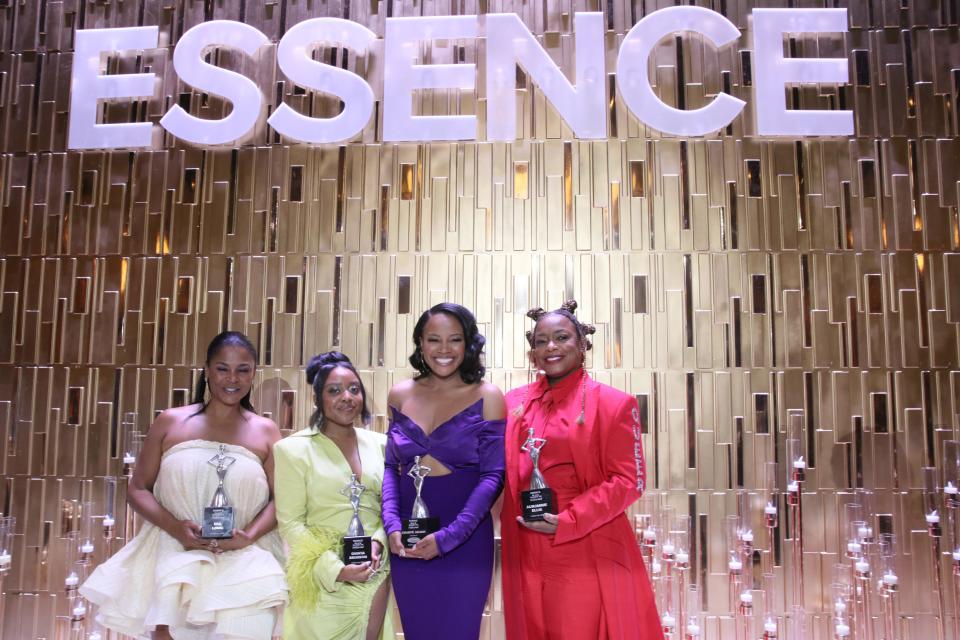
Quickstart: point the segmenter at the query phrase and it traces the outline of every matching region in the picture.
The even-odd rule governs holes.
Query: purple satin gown
[[[412,479],[407,475],[415,456],[429,454],[453,472],[443,476],[428,476],[424,481],[421,495],[432,516],[439,517],[441,529],[434,535],[441,555],[429,561],[391,556],[391,577],[405,636],[409,640],[475,640],[479,635],[482,612],[489,592],[494,562],[493,524],[489,512],[502,487],[504,464],[503,439],[505,420],[484,421],[481,399],[436,428],[429,436],[414,422],[397,409],[393,408],[388,437],[382,493],[384,526],[388,534],[401,529],[401,518],[409,518],[416,493]]]

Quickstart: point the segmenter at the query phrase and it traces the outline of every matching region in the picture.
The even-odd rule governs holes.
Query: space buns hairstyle
[[[578,304],[575,300],[568,300],[562,304],[560,308],[550,311],[546,311],[540,307],[534,308],[529,310],[526,315],[533,320],[535,324],[533,329],[527,331],[525,335],[530,346],[534,347],[534,337],[537,325],[542,318],[552,315],[559,315],[564,317],[569,320],[576,330],[578,341],[586,351],[592,349],[592,343],[588,337],[596,332],[596,328],[592,325],[581,322],[574,314],[577,308]]]

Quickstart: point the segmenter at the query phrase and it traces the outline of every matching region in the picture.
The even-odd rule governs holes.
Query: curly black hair
[[[209,365],[210,362],[221,349],[227,347],[239,347],[247,351],[251,356],[256,365],[258,358],[257,350],[247,336],[240,332],[234,331],[226,331],[219,334],[212,339],[207,348],[205,364]],[[206,398],[207,382],[204,369],[201,369],[194,393],[193,404],[201,404],[200,409],[190,415],[187,419],[204,412],[210,402]],[[240,406],[253,413],[257,413],[251,402],[252,388],[240,401]]]
[[[423,357],[421,349],[421,343],[425,326],[431,317],[437,314],[446,314],[458,320],[464,331],[465,350],[464,359],[457,371],[465,383],[472,384],[478,383],[483,380],[485,373],[485,368],[482,357],[485,344],[485,338],[479,331],[475,317],[470,311],[461,305],[447,302],[443,302],[433,306],[422,314],[415,326],[413,333],[414,351],[409,358],[409,362],[418,372],[417,379],[429,376],[431,372]]]
[[[315,410],[310,419],[310,426],[319,427],[323,420],[322,405],[323,407],[322,393],[325,382],[332,371],[337,368],[346,368],[355,374],[360,386],[362,401],[361,418],[365,424],[370,420],[370,414],[367,403],[367,396],[365,387],[359,374],[349,358],[343,353],[336,351],[329,351],[312,357],[306,367],[306,379],[313,389],[314,393]]]
[[[577,308],[578,304],[575,300],[568,300],[562,304],[560,308],[550,311],[546,311],[541,308],[530,309],[526,315],[535,322],[534,329],[526,331],[525,335],[531,348],[534,346],[534,335],[536,330],[536,326],[542,318],[551,315],[559,315],[564,317],[569,320],[574,327],[577,334],[578,342],[583,346],[584,350],[588,350],[592,349],[592,343],[588,337],[596,332],[596,328],[592,325],[581,322],[574,314]]]

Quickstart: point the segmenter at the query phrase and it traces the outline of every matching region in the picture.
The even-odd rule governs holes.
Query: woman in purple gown
[[[505,401],[498,387],[482,381],[485,370],[481,360],[484,343],[472,312],[457,304],[441,303],[424,312],[414,328],[413,339],[416,348],[409,361],[419,373],[416,378],[396,384],[387,398],[392,411],[382,492],[384,526],[389,536],[393,585],[405,636],[409,640],[474,640],[479,636],[482,611],[488,595],[493,569],[493,525],[489,511],[501,488],[504,468],[503,445]],[[410,471],[419,456],[419,466],[429,468],[420,494],[432,517],[439,518],[439,529],[408,548],[401,541],[401,519],[410,518],[416,491]]]

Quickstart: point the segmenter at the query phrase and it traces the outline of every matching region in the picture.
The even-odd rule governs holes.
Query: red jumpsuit
[[[505,439],[506,477],[501,517],[503,596],[507,640],[660,640],[663,636],[652,590],[634,535],[624,511],[643,493],[644,464],[640,440],[640,422],[635,398],[589,378],[585,373],[574,373],[552,387],[543,379],[507,393],[508,416]],[[532,467],[529,456],[519,450],[532,426],[537,437],[546,437],[539,464],[548,485],[556,494],[560,519],[556,533],[552,537],[524,528],[515,521],[520,512],[519,492],[528,489]],[[577,423],[585,390],[584,424]]]

